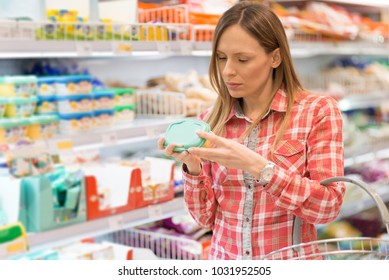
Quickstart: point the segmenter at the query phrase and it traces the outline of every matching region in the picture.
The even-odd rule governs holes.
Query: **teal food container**
[[[4,76],[0,78],[0,96],[11,97],[18,97],[27,98],[36,94],[37,80],[36,76],[30,75],[22,75],[20,76]]]
[[[177,147],[173,150],[179,152],[188,150],[191,147],[201,147],[206,146],[206,140],[200,137],[196,133],[196,131],[201,131],[210,132],[210,127],[208,123],[198,120],[187,119],[189,120],[182,120],[176,121],[170,124],[167,129],[165,135],[165,140],[164,145],[165,147],[170,144],[182,145],[182,147]]]
[[[29,119],[28,117],[29,125],[27,128],[27,137],[28,137],[33,140],[40,139],[46,139],[51,138],[58,134],[59,134],[59,117],[55,115],[38,115],[36,116],[31,116]]]
[[[14,143],[20,140],[21,139],[26,137],[26,133],[28,124],[28,120],[25,118],[2,118],[4,119],[0,119],[0,144],[5,144]]]
[[[8,98],[8,99],[5,110],[5,117],[11,118],[20,117],[28,117],[32,115],[34,113],[36,105],[38,98],[35,96],[33,96],[28,98],[16,97],[12,97]]]

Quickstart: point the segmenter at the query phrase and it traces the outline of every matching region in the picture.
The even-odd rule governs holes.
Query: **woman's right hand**
[[[162,136],[162,138],[158,139],[158,148],[165,151],[165,155],[169,157],[173,157],[176,160],[185,164],[187,168],[189,174],[193,175],[195,176],[200,174],[201,172],[201,159],[198,157],[191,154],[187,151],[179,152],[174,151],[174,148],[180,146],[173,144],[169,144],[165,149],[164,144],[165,140]]]

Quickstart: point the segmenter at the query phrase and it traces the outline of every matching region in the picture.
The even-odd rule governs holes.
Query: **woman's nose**
[[[231,61],[227,61],[225,64],[223,71],[223,75],[227,76],[231,76],[236,75],[236,71],[234,66],[232,62]]]

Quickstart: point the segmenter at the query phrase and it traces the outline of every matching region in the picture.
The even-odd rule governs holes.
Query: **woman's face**
[[[272,73],[273,69],[272,64],[273,62],[272,53],[267,54],[261,45],[250,35],[238,25],[234,25],[227,28],[221,36],[217,48],[217,58],[218,66],[225,84],[228,89],[231,96],[235,98],[257,98],[262,95],[264,97],[271,94],[272,84]]]

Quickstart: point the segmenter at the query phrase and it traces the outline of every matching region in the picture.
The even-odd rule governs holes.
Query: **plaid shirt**
[[[258,259],[269,253],[292,245],[292,234],[295,215],[302,218],[301,234],[301,242],[315,241],[317,237],[314,224],[328,223],[336,218],[340,210],[345,189],[343,183],[334,183],[325,187],[318,183],[324,179],[335,176],[342,176],[344,171],[343,159],[342,118],[336,102],[333,98],[304,93],[300,95],[293,106],[290,123],[275,150],[273,159],[269,155],[277,130],[275,124],[285,115],[287,104],[286,93],[280,89],[275,96],[268,113],[245,140],[244,144],[266,158],[271,159],[276,164],[274,176],[266,186],[259,185],[251,175],[242,170],[223,167],[216,162],[202,161],[202,172],[197,176],[192,176],[183,170],[185,190],[184,197],[190,213],[200,225],[214,230],[209,259]],[[223,137],[237,141],[250,124],[250,120],[243,115],[240,106],[236,103],[226,121]],[[292,249],[283,253],[282,258],[290,258],[296,255]],[[302,248],[307,256],[318,249]]]

